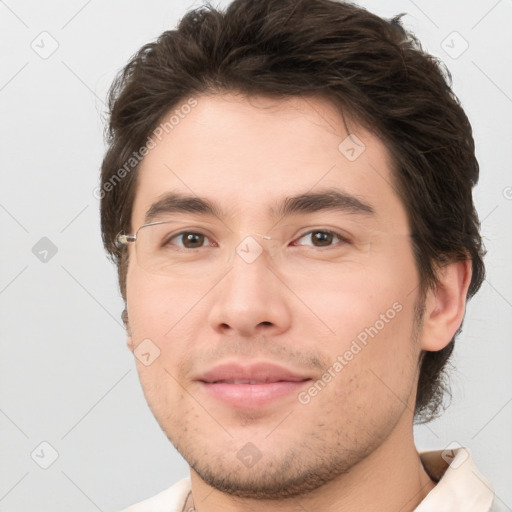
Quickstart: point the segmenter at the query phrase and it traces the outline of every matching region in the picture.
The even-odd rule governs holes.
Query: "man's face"
[[[140,166],[132,219],[134,232],[146,222],[151,206],[151,221],[172,221],[166,246],[140,266],[131,245],[127,281],[127,304],[132,350],[142,343],[146,355],[137,360],[139,375],[148,402],[162,429],[194,470],[210,485],[241,497],[284,496],[313,489],[345,472],[374,452],[401,425],[411,425],[420,350],[415,312],[419,279],[413,257],[406,212],[392,185],[389,155],[384,145],[371,133],[348,123],[364,148],[347,138],[342,117],[324,100],[294,98],[286,101],[226,96],[197,96],[197,105],[156,144]],[[170,193],[207,200],[218,209],[213,213],[180,211],[187,201],[160,201]],[[315,194],[313,200],[284,201],[290,197]],[[268,362],[284,369],[273,372],[264,366]],[[217,367],[225,364],[234,366],[219,374]],[[328,202],[316,195],[330,193]]]

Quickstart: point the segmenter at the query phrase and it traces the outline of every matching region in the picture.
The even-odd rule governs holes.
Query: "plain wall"
[[[0,2],[1,63],[0,68],[0,214],[2,234],[0,270],[1,345],[0,350],[0,511],[14,512],[115,511],[158,492],[188,474],[188,468],[157,425],[143,397],[131,353],[126,348],[115,269],[106,258],[101,244],[97,198],[93,195],[104,150],[103,132],[106,92],[114,76],[136,50],[176,24],[186,11],[200,2],[151,0],[146,2],[69,0],[38,2]],[[487,278],[477,296],[469,303],[463,331],[457,342],[452,375],[453,403],[441,419],[416,429],[418,450],[442,449],[453,442],[469,447],[481,472],[495,485],[497,495],[512,511],[512,342],[512,275],[511,266],[512,172],[512,74],[510,65],[512,42],[512,2],[503,0],[466,1],[372,0],[359,3],[372,11],[388,17],[405,12],[404,23],[418,36],[426,50],[442,59],[453,74],[453,86],[473,125],[482,176],[474,194],[487,250]]]

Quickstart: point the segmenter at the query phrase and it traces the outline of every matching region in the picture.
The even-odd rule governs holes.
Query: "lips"
[[[199,376],[196,380],[208,383],[254,384],[262,384],[280,382],[299,382],[310,379],[310,376],[300,374],[289,370],[281,366],[270,363],[260,363],[249,365],[243,365],[235,363],[228,363],[219,365]]]
[[[201,375],[195,380],[199,381],[202,390],[209,396],[219,401],[225,405],[241,409],[258,409],[280,399],[296,399],[297,395],[312,377],[298,373],[272,363],[262,363],[247,365],[232,363],[219,365]]]

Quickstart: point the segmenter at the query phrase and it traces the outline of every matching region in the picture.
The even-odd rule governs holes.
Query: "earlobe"
[[[421,343],[421,348],[426,351],[438,351],[447,346],[461,325],[464,317],[467,293],[471,279],[472,271],[471,259],[450,263],[438,269],[437,273],[439,283],[431,290],[427,294],[424,313]]]

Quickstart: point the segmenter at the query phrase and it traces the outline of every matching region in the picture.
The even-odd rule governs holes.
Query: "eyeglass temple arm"
[[[126,245],[129,243],[132,243],[136,241],[136,235],[130,235],[119,233],[117,236],[117,241],[119,244]]]

